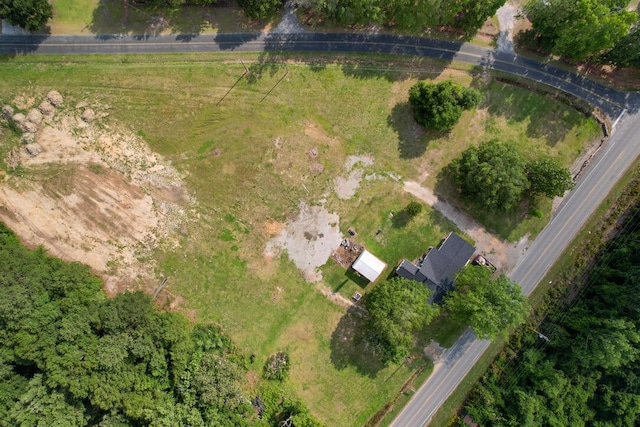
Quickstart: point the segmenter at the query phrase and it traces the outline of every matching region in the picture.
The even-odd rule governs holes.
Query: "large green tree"
[[[444,131],[448,130],[455,125],[462,115],[463,110],[467,110],[473,108],[478,105],[481,99],[480,93],[474,89],[466,88],[447,80],[439,83],[431,83],[422,81],[415,84],[409,91],[409,102],[412,108],[416,121],[423,126],[440,131]]]
[[[19,26],[29,31],[36,31],[42,29],[53,14],[53,10],[51,4],[46,0],[0,0],[0,18],[9,22],[10,24]]]
[[[530,185],[530,190],[535,193],[541,193],[548,197],[562,196],[565,192],[573,187],[573,181],[569,170],[554,159],[546,157],[534,160],[528,163],[527,168],[527,175]]]
[[[463,152],[461,156],[451,163],[449,169],[463,196],[467,199],[483,207],[508,211],[521,201],[523,193],[530,186],[525,170],[526,162],[523,156],[513,145],[501,143],[493,139],[478,146],[473,146]]]
[[[637,22],[634,28],[624,37],[617,42],[613,48],[613,49],[603,55],[601,61],[620,67],[640,67],[640,22]]]
[[[455,289],[446,296],[445,307],[454,316],[468,323],[478,337],[491,339],[500,334],[506,333],[509,329],[517,326],[525,320],[529,310],[526,298],[521,293],[521,289],[518,285],[503,274],[492,278],[492,271],[484,267],[466,266],[455,278]]]
[[[251,18],[257,18],[262,19],[271,17],[276,11],[282,7],[282,0],[237,0],[238,4],[243,10],[246,15]]]
[[[438,314],[438,306],[427,303],[431,292],[424,284],[399,277],[395,277],[377,285],[374,289],[365,296],[363,302],[369,314],[368,325],[375,337],[371,340],[375,347],[381,350],[383,362],[389,362],[398,363],[408,356],[413,346],[413,332],[427,325]]]
[[[446,25],[461,29],[467,37],[475,33],[489,17],[494,15],[497,9],[503,4],[505,0],[458,0],[454,1],[440,0],[309,0],[305,2],[315,14],[342,25],[363,24],[381,24],[411,30],[419,30],[425,27],[434,27]]]
[[[635,13],[625,10],[629,0],[530,0],[525,6],[525,11],[532,24],[542,47],[549,50],[553,53],[574,60],[583,60],[610,49],[627,34],[632,23],[636,21],[637,17]]]

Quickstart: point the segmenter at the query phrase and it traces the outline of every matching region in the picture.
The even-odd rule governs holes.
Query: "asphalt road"
[[[548,85],[580,98],[601,109],[615,125],[611,137],[580,177],[576,187],[559,208],[551,222],[537,238],[510,276],[522,286],[524,294],[529,295],[600,203],[606,198],[613,186],[640,154],[640,95],[616,91],[574,74],[543,63],[510,54],[472,45],[413,37],[382,35],[302,33],[298,34],[246,34],[143,36],[0,36],[0,54],[18,55],[32,53],[53,54],[116,53],[231,52],[229,51],[274,53],[303,51],[308,52],[375,53],[422,56],[469,63],[520,76]],[[468,330],[445,354],[442,361],[436,364],[433,373],[391,425],[395,427],[426,426],[440,406],[453,391],[489,345],[488,341],[476,339]]]

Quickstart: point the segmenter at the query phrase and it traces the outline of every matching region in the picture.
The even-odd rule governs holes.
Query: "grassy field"
[[[273,236],[268,224],[283,224],[297,216],[300,202],[323,205],[340,216],[340,230],[355,227],[358,240],[388,263],[390,271],[401,257],[414,258],[441,239],[446,232],[455,230],[451,223],[429,208],[407,223],[390,218],[412,199],[401,191],[402,179],[422,180],[433,186],[441,169],[466,146],[490,138],[514,141],[529,152],[548,152],[568,164],[594,132],[596,125],[565,105],[438,62],[396,59],[370,58],[367,63],[334,64],[330,58],[310,66],[294,61],[285,66],[258,62],[258,55],[213,56],[212,55],[19,57],[0,60],[0,102],[11,102],[17,95],[39,98],[52,88],[61,91],[70,106],[86,99],[98,111],[109,112],[109,122],[134,130],[185,174],[189,189],[197,203],[193,215],[198,219],[183,231],[181,250],[158,252],[159,274],[170,277],[170,291],[183,297],[182,309],[199,320],[219,323],[241,348],[256,355],[254,370],[258,375],[265,357],[278,349],[288,349],[292,360],[290,385],[326,425],[362,425],[402,388],[416,366],[381,366],[366,352],[362,340],[362,319],[327,299],[318,291],[324,285],[349,297],[354,290],[368,291],[367,286],[330,261],[322,268],[324,283],[308,284],[285,254],[272,259],[263,257],[266,242]],[[450,134],[427,133],[414,124],[407,103],[407,89],[420,78],[451,79],[483,90],[486,102],[476,111],[468,112]],[[346,175],[346,156],[367,154],[374,160],[354,197],[348,200],[338,199],[333,191],[335,177]],[[425,335],[450,344],[460,329],[440,318]],[[310,149],[316,148],[323,173],[310,173]],[[512,227],[512,235],[536,230],[525,220]],[[244,70],[241,58],[252,72],[238,81]]]

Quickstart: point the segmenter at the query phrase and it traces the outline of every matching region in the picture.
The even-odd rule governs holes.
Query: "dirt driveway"
[[[515,244],[502,240],[488,232],[478,223],[453,206],[438,197],[431,189],[421,186],[418,182],[412,181],[408,181],[404,183],[404,190],[431,206],[437,210],[450,220],[455,223],[458,228],[474,240],[477,252],[484,254],[500,271],[506,272],[513,268],[529,247],[528,235],[523,237]]]

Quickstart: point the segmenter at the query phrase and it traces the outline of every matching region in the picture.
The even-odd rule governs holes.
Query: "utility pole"
[[[531,330],[537,334],[540,339],[544,339],[546,342],[550,342],[550,339],[546,336],[540,332],[535,329],[531,327],[530,328]]]

